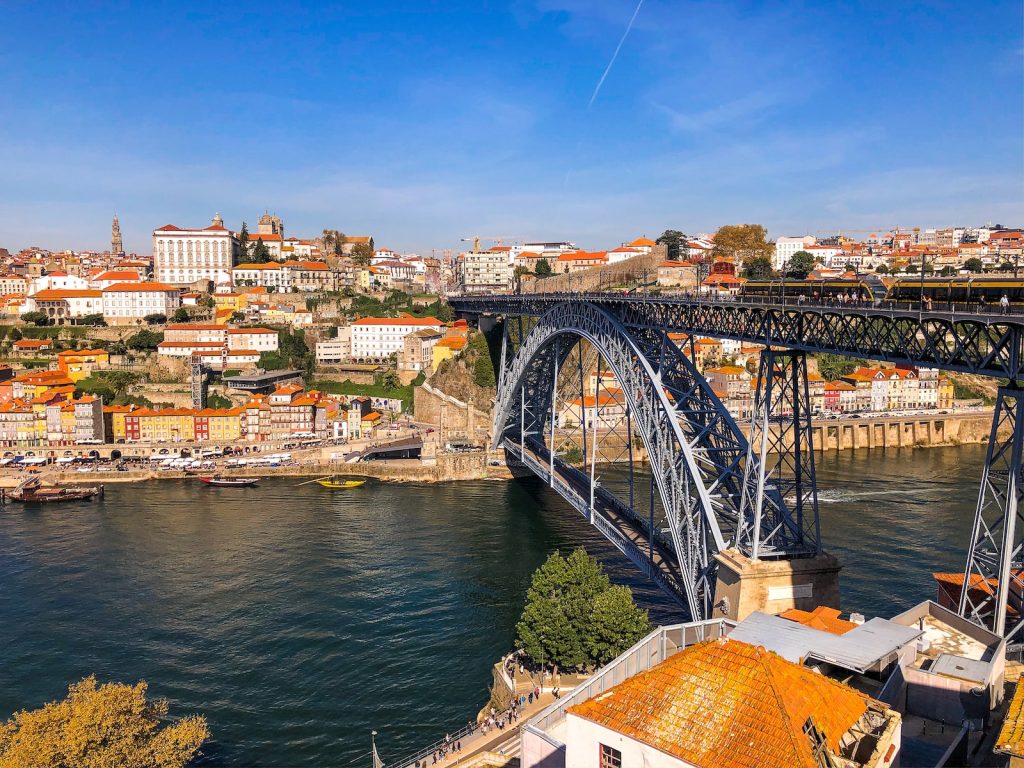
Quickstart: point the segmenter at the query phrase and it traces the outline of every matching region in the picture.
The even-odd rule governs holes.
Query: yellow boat
[[[336,480],[332,478],[326,478],[315,481],[322,487],[332,490],[339,490],[355,488],[362,486],[367,481],[363,480]]]

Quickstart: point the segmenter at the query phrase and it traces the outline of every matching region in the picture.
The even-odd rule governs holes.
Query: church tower
[[[111,234],[111,255],[123,255],[124,253],[122,238],[118,218],[115,214],[113,218]]]

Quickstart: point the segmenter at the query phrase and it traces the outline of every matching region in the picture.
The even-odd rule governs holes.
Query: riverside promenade
[[[509,722],[510,708],[493,714],[494,721],[504,719],[506,727],[488,726],[484,724],[491,712],[486,709],[481,711],[473,725],[449,732],[447,736],[411,755],[407,755],[396,762],[388,762],[394,768],[445,768],[473,763],[502,765],[518,757],[520,750],[519,732],[522,724],[556,700],[555,691],[562,697],[589,678],[585,675],[545,675],[542,680],[512,663],[510,671],[506,668],[504,679],[514,688],[516,697],[527,697],[527,702],[517,709],[517,716],[514,722]],[[541,694],[529,702],[529,694],[539,688]],[[450,748],[457,744],[462,746],[457,752]],[[507,663],[507,658],[501,661],[502,667]],[[448,750],[442,756],[442,749],[446,746]]]

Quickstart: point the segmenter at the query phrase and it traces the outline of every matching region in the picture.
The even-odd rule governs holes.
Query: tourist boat
[[[200,481],[208,485],[218,487],[250,487],[255,486],[258,482],[259,478],[237,478],[229,477],[213,476],[211,477],[199,477]]]
[[[322,487],[332,490],[342,490],[356,488],[365,484],[366,480],[343,480],[336,478],[324,478],[316,481]]]
[[[86,487],[72,486],[65,487],[55,486],[42,486],[39,478],[30,478],[9,491],[1,491],[2,498],[25,503],[44,503],[86,500],[97,496],[102,498],[104,491],[103,486]]]

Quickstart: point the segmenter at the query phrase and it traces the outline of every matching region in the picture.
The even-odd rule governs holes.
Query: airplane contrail
[[[604,82],[613,66],[645,0],[639,0],[625,31],[595,88],[588,104],[588,109],[592,106]]]

